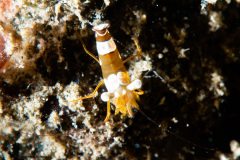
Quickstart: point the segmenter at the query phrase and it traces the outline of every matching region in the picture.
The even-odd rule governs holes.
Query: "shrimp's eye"
[[[136,114],[138,111],[138,109],[134,107],[132,109],[133,114]]]

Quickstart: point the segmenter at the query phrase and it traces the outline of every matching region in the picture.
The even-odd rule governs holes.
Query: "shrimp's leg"
[[[81,100],[90,98],[94,97],[98,89],[104,82],[104,80],[103,80],[100,82],[99,83],[92,94],[90,95],[84,96],[86,97],[81,97],[81,98],[70,101],[71,102],[73,102]]]
[[[87,50],[86,46],[78,32],[76,30],[77,35],[80,40],[85,51],[85,52],[93,58],[100,64],[100,63],[97,57],[93,55],[90,51]]]
[[[110,100],[108,100],[107,105],[107,115],[104,121],[105,122],[107,122],[109,120],[111,112],[110,109],[111,109],[110,106]]]
[[[142,50],[141,50],[137,41],[136,38],[132,38],[134,41],[138,49],[138,53],[128,58],[123,61],[123,64],[130,60],[131,59],[138,56],[142,54]]]

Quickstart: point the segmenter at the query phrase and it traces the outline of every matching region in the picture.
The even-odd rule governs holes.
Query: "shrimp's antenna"
[[[202,146],[191,141],[183,137],[178,135],[167,129],[162,127],[160,123],[157,122],[144,113],[141,109],[138,109],[142,115],[146,117],[147,119],[155,124],[159,127],[160,127],[170,134],[178,138],[179,139],[180,139],[194,146],[205,150],[209,150],[214,151],[218,149],[216,148],[210,148]]]

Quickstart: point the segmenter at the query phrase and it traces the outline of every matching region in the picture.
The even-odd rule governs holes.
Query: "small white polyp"
[[[135,80],[127,86],[128,91],[129,90],[132,90],[141,88],[142,84],[142,82],[138,79]]]
[[[116,45],[114,41],[113,42],[113,38],[111,38],[107,41],[101,42],[97,42],[97,50],[100,55],[104,55],[114,51],[115,49],[116,51]]]
[[[115,74],[112,74],[108,76],[107,80],[103,80],[105,81],[106,88],[107,86],[108,91],[112,91],[116,90],[119,86],[120,84],[118,78]]]

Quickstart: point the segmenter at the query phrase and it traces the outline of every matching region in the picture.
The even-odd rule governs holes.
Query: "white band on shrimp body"
[[[102,23],[104,24],[100,24],[92,28],[95,30],[102,30],[110,27],[111,26],[107,23]]]
[[[113,38],[111,38],[107,41],[101,42],[97,42],[97,50],[100,55],[104,55],[114,51],[116,49],[116,45],[114,41],[113,42]]]

